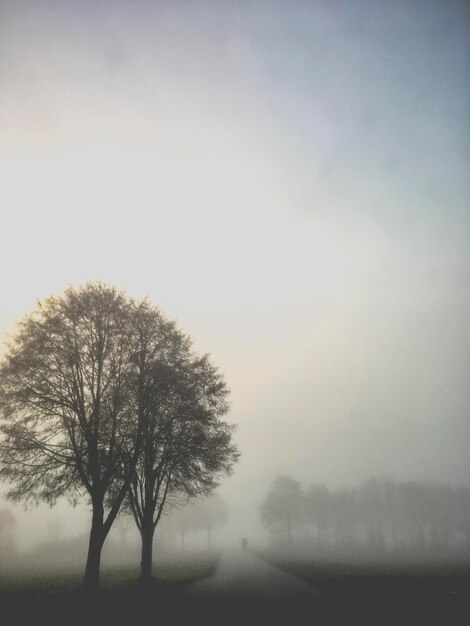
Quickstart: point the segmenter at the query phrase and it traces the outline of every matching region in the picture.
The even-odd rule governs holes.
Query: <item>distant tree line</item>
[[[344,553],[367,549],[376,554],[393,551],[404,554],[421,552],[445,553],[453,546],[463,546],[470,551],[470,490],[428,482],[396,482],[386,478],[373,478],[357,486],[340,488],[331,490],[324,484],[312,484],[305,492],[299,482],[288,476],[278,476],[260,507],[261,522],[271,532],[274,544],[280,547],[293,549],[297,540],[304,546],[309,543],[320,552],[338,550]]]
[[[219,495],[215,494],[208,498],[191,500],[184,504],[169,510],[168,514],[163,521],[163,526],[162,530],[168,534],[179,535],[181,550],[185,550],[185,539],[188,533],[201,532],[205,532],[207,539],[207,549],[212,550],[212,541],[213,531],[222,526],[227,522],[228,516],[228,509],[225,501]]]
[[[97,282],[78,287],[71,286],[60,296],[52,296],[38,303],[34,311],[20,321],[0,363],[0,478],[11,485],[7,496],[14,501],[46,502],[52,506],[63,495],[75,504],[85,494],[91,507],[91,525],[84,583],[89,588],[98,587],[101,555],[104,542],[120,510],[132,512],[142,540],[141,577],[143,581],[151,579],[153,535],[166,506],[178,499],[210,494],[223,474],[229,473],[238,456],[232,437],[233,427],[222,419],[228,410],[228,390],[223,378],[208,357],[194,354],[191,340],[147,300],[136,300],[112,287]]]

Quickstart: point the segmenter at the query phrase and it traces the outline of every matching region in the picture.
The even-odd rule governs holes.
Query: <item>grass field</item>
[[[470,624],[470,560],[438,562],[410,562],[406,563],[388,562],[339,562],[317,561],[307,557],[291,557],[264,551],[256,554],[274,566],[311,584],[319,593],[320,601],[324,607],[347,614],[350,610],[359,615],[361,612],[376,613],[378,621],[392,615],[414,615],[417,619],[416,624],[426,623],[426,619],[440,615],[446,624],[454,623],[451,619],[462,617],[465,621],[457,623]]]
[[[0,571],[0,616],[8,616],[11,620],[3,623],[27,624],[40,617],[50,624],[61,624],[68,623],[89,625],[96,623],[131,623],[136,617],[143,618],[147,615],[168,613],[180,606],[186,585],[211,575],[217,566],[218,558],[216,554],[202,553],[190,553],[161,559],[154,566],[154,580],[152,585],[144,589],[139,586],[139,567],[102,568],[100,592],[89,595],[82,590],[83,571],[73,567],[46,571],[9,569],[4,564]]]
[[[103,568],[100,591],[93,594],[85,593],[81,587],[82,571],[74,570],[0,573],[0,617],[7,615],[11,619],[1,622],[7,624],[28,624],[40,620],[49,626],[55,624],[76,624],[82,626],[124,624],[132,626],[142,623],[170,626],[189,623],[222,626],[247,623],[296,625],[301,624],[389,624],[421,626],[435,623],[449,626],[470,624],[470,563],[466,561],[439,563],[375,563],[329,562],[257,551],[256,555],[273,566],[310,584],[319,593],[300,602],[295,599],[265,601],[254,598],[244,602],[237,598],[227,599],[223,597],[197,598],[187,592],[189,583],[211,575],[217,567],[218,557],[207,553],[196,553],[161,559],[154,567],[155,580],[151,586],[141,587],[138,583],[138,568]]]

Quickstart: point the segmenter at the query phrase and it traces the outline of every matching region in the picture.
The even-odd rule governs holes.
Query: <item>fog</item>
[[[212,2],[0,0],[0,330],[4,337],[39,298],[62,291],[68,285],[99,279],[156,303],[193,337],[197,351],[209,353],[231,387],[229,422],[239,426],[234,436],[242,457],[217,492],[229,508],[229,520],[214,532],[214,547],[239,547],[242,536],[252,545],[270,546],[273,538],[260,522],[260,507],[277,476],[290,476],[305,489],[320,482],[330,489],[353,488],[376,476],[392,481],[470,487],[470,332],[469,89],[470,17],[468,3],[455,0],[418,1]],[[0,506],[14,512],[17,553],[28,554],[48,542],[79,540],[89,532],[90,515],[86,503],[25,509],[1,499]],[[187,537],[190,548],[203,549],[206,539],[202,530]]]

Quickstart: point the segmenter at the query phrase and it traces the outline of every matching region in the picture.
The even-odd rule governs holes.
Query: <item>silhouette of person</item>
[[[241,543],[242,551],[245,552],[247,551],[247,545],[248,543],[246,537],[242,538]]]

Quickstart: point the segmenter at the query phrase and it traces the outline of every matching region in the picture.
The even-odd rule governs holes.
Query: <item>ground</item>
[[[44,577],[41,584],[2,583],[1,596],[3,615],[8,612],[10,623],[21,624],[41,619],[50,624],[106,625],[111,624],[199,624],[225,626],[231,624],[286,624],[294,626],[298,624],[393,624],[417,626],[434,623],[450,626],[454,624],[469,625],[470,574],[466,569],[456,578],[449,569],[437,576],[421,572],[406,576],[384,575],[363,567],[359,571],[340,565],[322,565],[304,560],[282,559],[263,553],[224,552],[218,560],[211,556],[192,560],[188,557],[175,563],[159,564],[156,581],[145,589],[138,585],[135,571],[106,572],[103,577],[104,587],[95,595],[85,594],[71,578],[55,579]]]

